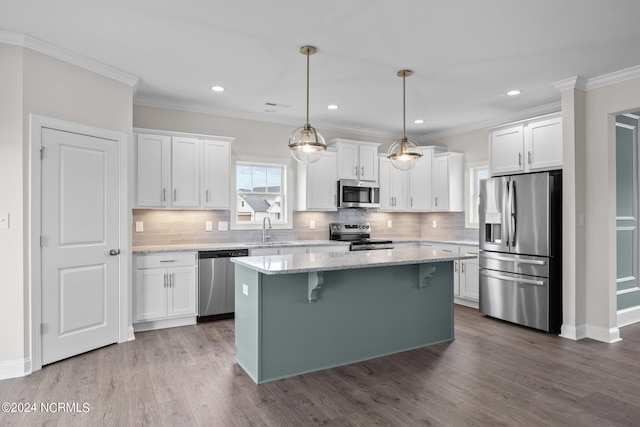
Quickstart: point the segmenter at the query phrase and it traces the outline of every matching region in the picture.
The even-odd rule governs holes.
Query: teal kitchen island
[[[470,258],[474,256],[435,251],[424,248],[411,248],[352,252],[259,256],[230,258],[235,264],[235,337],[238,363],[257,384],[453,340],[454,336],[453,307],[454,260]]]

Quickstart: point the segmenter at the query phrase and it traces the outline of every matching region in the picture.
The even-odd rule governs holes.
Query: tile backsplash
[[[310,240],[325,240],[329,238],[329,222],[371,222],[373,238],[442,240],[470,240],[474,241],[478,239],[478,229],[466,229],[464,213],[390,213],[370,211],[359,209],[342,209],[337,212],[293,212],[293,229],[289,230],[270,229],[269,232],[273,241]],[[259,242],[262,237],[262,230],[240,230],[218,231],[218,222],[223,221],[230,222],[230,211],[196,210],[169,210],[133,209],[132,242],[133,246],[242,242]],[[143,221],[143,232],[135,232],[135,222]],[[213,221],[213,231],[207,232],[205,228],[206,221]],[[315,229],[310,229],[310,221],[315,221]],[[388,228],[388,221],[392,221],[392,227]],[[432,227],[434,219],[438,227]]]

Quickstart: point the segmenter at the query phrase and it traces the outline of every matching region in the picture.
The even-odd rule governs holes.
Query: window
[[[479,228],[479,197],[480,181],[490,177],[488,166],[486,162],[479,162],[477,163],[467,164],[465,192],[466,197],[465,220],[465,226],[468,228]]]
[[[257,228],[262,226],[264,218],[269,218],[273,226],[281,225],[287,223],[288,214],[286,192],[286,165],[280,164],[269,164],[238,161],[236,165],[235,174],[236,202],[232,221],[236,228]]]

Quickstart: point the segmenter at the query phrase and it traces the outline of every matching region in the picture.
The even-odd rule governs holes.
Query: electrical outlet
[[[248,296],[249,292],[248,291],[248,286],[246,284],[242,284],[242,292],[243,294]]]
[[[313,230],[314,228],[315,230],[315,222],[314,220],[310,220],[309,223],[309,228]]]
[[[135,226],[135,231],[138,232],[143,232],[144,228],[143,223],[143,221],[136,221]]]
[[[387,226],[388,228],[392,228],[392,220],[388,220],[387,222]]]
[[[433,220],[432,223],[432,228],[437,228],[437,224],[436,220]]]
[[[218,231],[228,231],[228,222],[226,221],[219,221],[218,224]]]
[[[205,225],[206,232],[211,232],[213,229],[213,225],[212,221],[207,221],[206,220]]]

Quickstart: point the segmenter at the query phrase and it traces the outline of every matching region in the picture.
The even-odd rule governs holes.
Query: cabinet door
[[[171,205],[174,207],[198,207],[200,204],[200,159],[201,143],[200,139],[175,137],[172,140],[172,167],[171,180],[172,184]]]
[[[163,207],[168,206],[168,202],[170,187],[171,147],[171,137],[159,135],[138,134],[136,146],[137,160],[137,167],[136,171],[137,179],[137,205],[141,207]]]
[[[341,143],[338,146],[338,171],[339,179],[358,179],[359,175],[358,164],[359,146],[355,144]]]
[[[380,201],[380,210],[388,211],[393,209],[392,186],[391,170],[393,167],[388,159],[380,157],[379,159]]]
[[[409,195],[408,206],[409,210],[418,211],[427,211],[432,209],[432,164],[433,150],[423,150],[423,156],[418,162],[414,168],[409,171]]]
[[[400,211],[407,210],[408,188],[408,174],[404,171],[397,169],[391,165],[390,169],[391,173],[391,189],[393,200],[393,210]]]
[[[144,270],[136,270],[133,297],[133,322],[137,322],[158,319],[166,317],[167,311],[167,280],[166,269],[148,269]]]
[[[479,264],[478,259],[472,259],[468,260],[460,260],[460,297],[476,301],[479,301]]]
[[[523,154],[524,144],[524,133],[522,125],[512,127],[495,131],[490,134],[490,170],[492,175],[496,175],[520,172],[524,170]]]
[[[525,128],[526,170],[533,171],[555,169],[562,167],[562,119],[558,117],[527,124]]]
[[[221,142],[204,140],[203,143],[203,190],[202,199],[204,207],[214,209],[230,209],[230,148],[228,142]]]
[[[360,180],[378,182],[378,156],[377,147],[369,146],[359,146],[359,176]]]
[[[167,273],[169,276],[169,285],[167,289],[167,317],[175,316],[194,315],[197,313],[196,304],[196,266],[190,267],[179,267],[167,269]]]
[[[434,210],[449,210],[449,156],[437,156],[434,160],[433,177],[432,186],[434,194],[434,201],[432,206]]]
[[[307,210],[313,210],[333,211],[337,210],[337,161],[335,152],[325,152],[321,158],[316,162],[308,165],[307,178]],[[305,183],[298,182],[299,186]]]

